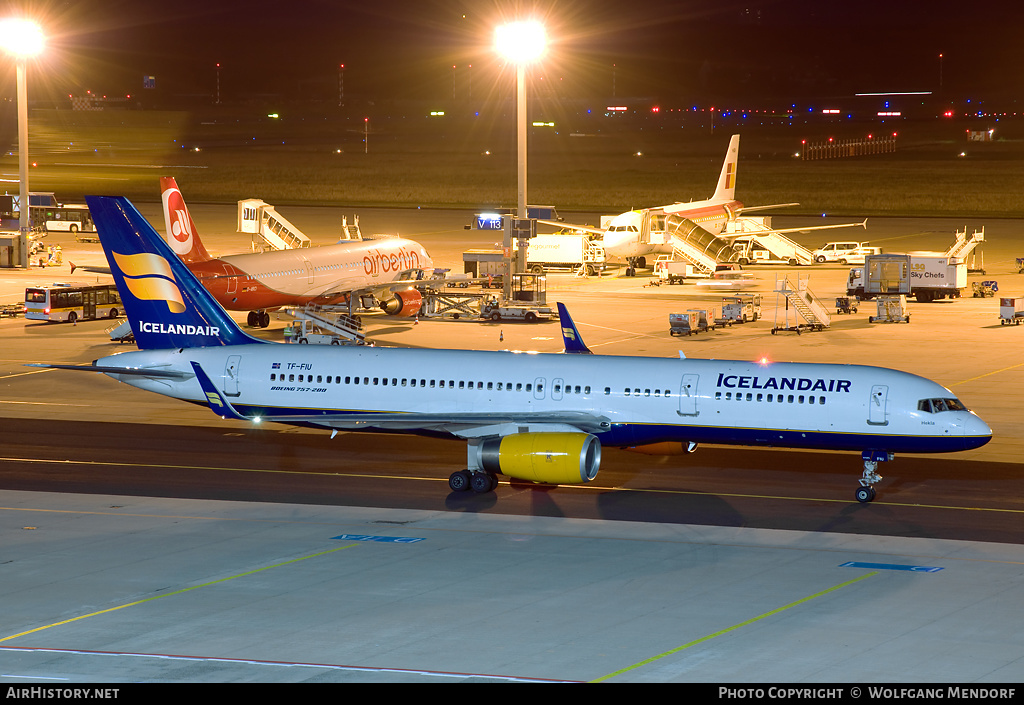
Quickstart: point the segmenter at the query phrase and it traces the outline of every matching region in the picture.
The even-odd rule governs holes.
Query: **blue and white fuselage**
[[[255,345],[121,353],[95,361],[98,366],[123,366],[179,371],[184,378],[125,376],[120,380],[139,388],[206,405],[207,397],[192,373],[191,362],[198,362],[241,417],[280,420],[290,419],[326,428],[438,433],[469,437],[499,433],[504,424],[545,428],[555,424],[595,434],[604,446],[625,447],[667,442],[731,444],[841,450],[928,453],[961,451],[979,447],[989,441],[992,432],[980,418],[954,401],[935,412],[930,400],[956,400],[951,391],[923,377],[886,368],[852,365],[779,363],[476,351],[303,346]]]
[[[439,435],[467,440],[467,469],[451,474],[451,489],[494,490],[498,474],[544,483],[580,483],[592,480],[600,468],[601,446],[634,447],[672,443],[691,451],[698,443],[861,451],[865,466],[856,498],[864,503],[873,499],[877,464],[901,452],[952,452],[974,449],[990,441],[991,429],[941,385],[913,374],[870,366],[602,356],[588,350],[564,306],[558,304],[565,346],[565,354],[272,344],[250,337],[232,320],[126,199],[86,197],[140,350],[101,358],[89,366],[48,365],[97,371],[139,388],[210,407],[218,415],[252,423],[267,421],[332,429]]]

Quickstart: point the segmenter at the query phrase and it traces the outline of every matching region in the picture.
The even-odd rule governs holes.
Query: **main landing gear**
[[[484,471],[471,472],[468,470],[462,470],[451,474],[449,481],[449,486],[452,491],[458,492],[462,492],[471,490],[478,494],[490,492],[497,488],[499,481],[495,474]]]
[[[247,323],[249,327],[258,328],[267,328],[270,324],[270,317],[267,311],[260,310],[256,311],[250,311],[247,316]]]
[[[885,462],[893,459],[895,454],[885,451],[867,450],[862,452],[862,457],[864,468],[862,476],[859,480],[861,486],[857,488],[855,495],[858,502],[865,503],[873,501],[876,496],[876,491],[873,485],[881,481],[883,477],[876,473],[879,462]]]

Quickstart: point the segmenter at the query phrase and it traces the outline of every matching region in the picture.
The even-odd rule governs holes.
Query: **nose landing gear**
[[[894,458],[894,454],[887,451],[866,450],[861,453],[864,466],[863,475],[859,480],[860,485],[857,489],[855,495],[858,502],[865,503],[873,501],[876,496],[876,491],[873,485],[882,480],[882,476],[877,473],[878,463],[889,461]]]

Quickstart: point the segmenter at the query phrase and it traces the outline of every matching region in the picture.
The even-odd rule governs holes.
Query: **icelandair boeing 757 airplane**
[[[900,452],[929,453],[964,451],[988,443],[992,430],[944,387],[914,374],[868,366],[601,356],[589,352],[563,305],[559,304],[566,354],[282,345],[254,339],[240,329],[125,198],[86,197],[140,350],[102,357],[89,366],[39,365],[98,372],[139,388],[202,405],[219,415],[250,423],[267,421],[337,430],[391,432],[453,437],[467,440],[467,468],[453,473],[448,481],[452,490],[492,491],[499,474],[540,483],[573,484],[591,482],[599,471],[602,446],[631,447],[670,442],[691,451],[700,443],[860,451],[865,465],[855,497],[863,503],[874,499],[877,464]]]

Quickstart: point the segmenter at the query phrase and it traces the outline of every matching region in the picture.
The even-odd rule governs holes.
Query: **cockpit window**
[[[918,409],[929,413],[939,413],[945,411],[967,411],[967,407],[961,403],[958,399],[952,398],[937,398],[935,399],[927,399],[919,400],[918,405]]]

